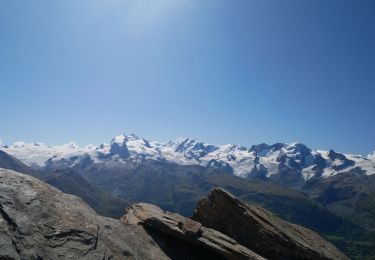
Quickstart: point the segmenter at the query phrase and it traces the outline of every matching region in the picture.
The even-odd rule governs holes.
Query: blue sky
[[[0,137],[4,143],[10,144],[18,140],[59,144],[74,140],[81,144],[107,142],[115,135],[121,133],[133,133],[152,140],[164,141],[182,136],[194,137],[209,143],[233,143],[247,145],[263,142],[271,143],[300,141],[313,148],[334,149],[344,152],[367,154],[375,149],[375,1],[318,0],[314,1],[214,0],[105,0],[23,1],[0,1]]]

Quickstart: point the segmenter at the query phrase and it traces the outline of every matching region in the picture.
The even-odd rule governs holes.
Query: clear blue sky
[[[211,143],[233,143],[247,145],[263,142],[271,143],[300,141],[313,148],[332,148],[344,152],[367,154],[375,149],[375,1],[317,0],[272,1],[258,0],[97,0],[31,1],[5,0],[0,2],[0,137],[7,145],[17,140],[58,144],[74,140],[81,144],[107,142],[115,135],[123,132],[132,133],[153,140],[163,141],[181,136],[189,136]]]

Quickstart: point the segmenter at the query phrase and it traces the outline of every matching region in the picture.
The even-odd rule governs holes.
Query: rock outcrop
[[[0,259],[122,259],[126,258],[135,259],[169,259],[149,234],[141,226],[125,224],[119,220],[99,216],[86,204],[80,199],[74,196],[65,194],[49,185],[27,175],[4,169],[0,169]]]
[[[128,224],[141,224],[147,228],[151,229],[158,233],[167,235],[184,243],[187,243],[205,248],[216,254],[218,259],[219,256],[225,259],[231,259],[235,260],[248,259],[260,260],[265,259],[247,248],[239,244],[234,240],[227,236],[215,230],[203,226],[198,222],[184,217],[178,214],[167,212],[152,204],[140,203],[126,209],[125,216],[121,219]]]
[[[193,218],[196,221],[209,228],[215,229],[227,235],[258,254],[270,259],[349,259],[330,243],[316,233],[304,227],[290,223],[279,218],[263,208],[248,205],[237,199],[227,192],[221,189],[214,189],[208,197],[199,202]]]
[[[10,170],[0,168],[0,259],[93,259],[231,259],[247,259],[262,260],[266,258],[275,259],[347,259],[340,251],[313,231],[281,220],[262,208],[248,206],[221,189],[214,189],[207,198],[199,203],[193,219],[165,211],[154,205],[142,203],[127,208],[124,216],[119,220],[100,216],[90,207],[77,197],[66,194],[47,184],[33,177]]]

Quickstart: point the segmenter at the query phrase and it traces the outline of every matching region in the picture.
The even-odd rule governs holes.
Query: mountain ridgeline
[[[155,204],[166,210],[189,216],[193,214],[197,202],[205,196],[212,188],[221,187],[247,202],[262,206],[286,220],[308,227],[324,235],[347,254],[353,258],[361,259],[375,254],[375,193],[375,157],[343,154],[333,151],[312,150],[300,143],[286,144],[279,143],[272,145],[263,144],[246,147],[233,145],[215,146],[187,138],[165,143],[151,142],[133,135],[119,135],[108,144],[80,147],[73,143],[67,145],[51,147],[43,144],[29,144],[18,142],[11,146],[1,148],[5,153],[0,154],[0,167],[17,170],[34,176],[68,193],[80,196],[99,213],[107,216],[118,217],[122,214],[124,208],[133,203],[143,202]],[[14,162],[9,164],[9,157]]]
[[[38,168],[48,168],[52,169],[61,168],[84,167],[90,164],[107,163],[119,164],[131,161],[140,162],[149,160],[180,165],[198,165],[212,168],[241,177],[250,178],[270,179],[275,182],[279,182],[286,186],[299,188],[307,181],[317,177],[327,178],[343,172],[347,172],[355,168],[360,168],[367,175],[375,174],[375,155],[366,156],[337,153],[333,150],[327,151],[313,150],[300,143],[294,143],[290,144],[278,143],[272,145],[262,144],[247,147],[229,144],[221,146],[206,144],[190,138],[182,138],[165,143],[151,142],[134,135],[120,135],[111,140],[110,144],[92,145],[81,147],[74,143],[60,146],[49,146],[39,143],[30,144],[18,142],[11,146],[3,146],[1,149],[31,166]]]

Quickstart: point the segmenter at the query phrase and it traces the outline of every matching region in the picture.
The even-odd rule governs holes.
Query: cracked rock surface
[[[79,198],[64,193],[32,177],[9,170],[0,169],[0,259],[122,259],[126,258],[135,259],[169,259],[150,235],[146,232],[142,226],[126,224],[118,220],[100,216]]]

